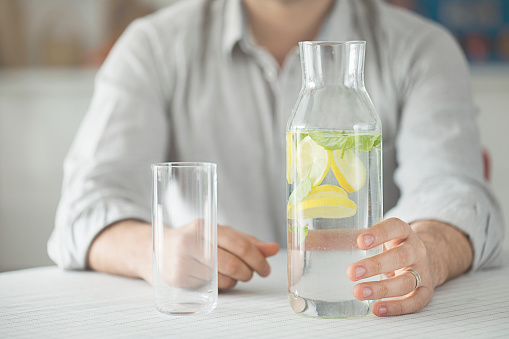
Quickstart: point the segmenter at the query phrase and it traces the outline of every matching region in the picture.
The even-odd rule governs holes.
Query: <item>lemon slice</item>
[[[293,184],[293,176],[291,175],[292,163],[292,136],[291,132],[286,134],[287,154],[286,152],[287,158],[287,179],[289,185]]]
[[[346,218],[355,215],[358,206],[350,199],[338,196],[334,197],[318,197],[315,195],[311,196],[311,195],[295,206],[289,206],[288,211],[288,218],[292,219],[296,217],[302,219],[327,218]],[[340,194],[339,192],[335,192],[335,194]]]
[[[329,151],[329,156],[331,159],[331,166],[334,174],[339,184],[349,193],[355,192],[362,188],[365,183],[366,177],[366,171],[362,162],[355,154],[354,150],[350,149],[343,153],[343,150]]]
[[[345,190],[337,186],[328,184],[324,184],[324,185],[317,186],[311,189],[308,196],[310,197],[313,196],[314,198],[321,197],[334,197],[336,196],[341,197],[348,198],[348,196]]]
[[[337,186],[325,184],[323,185],[317,186],[310,190],[306,197],[303,201],[311,199],[325,198],[334,197],[344,198],[348,198],[346,191],[341,188]],[[289,199],[287,210],[292,206],[292,199]]]
[[[310,136],[306,136],[298,145],[297,150],[297,171],[299,179],[300,180],[309,176],[309,180],[311,181],[312,187],[319,185],[323,180],[329,169],[331,160],[326,150],[315,142]]]

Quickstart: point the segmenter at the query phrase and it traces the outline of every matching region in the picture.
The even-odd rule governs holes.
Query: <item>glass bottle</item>
[[[346,274],[349,265],[364,258],[380,253],[382,247],[366,251],[359,249],[356,242],[358,235],[366,229],[382,221],[383,206],[382,195],[382,163],[381,122],[365,88],[363,75],[365,48],[365,41],[343,42],[299,42],[303,78],[303,82],[300,94],[287,125],[287,209],[288,291],[289,303],[296,313],[314,317],[333,318],[363,316],[371,314],[371,306],[376,301],[359,301],[353,295],[353,289],[357,282],[350,281]],[[364,280],[379,280],[379,276]]]

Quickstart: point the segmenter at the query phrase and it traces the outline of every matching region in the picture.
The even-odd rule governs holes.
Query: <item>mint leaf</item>
[[[303,227],[293,226],[289,228],[289,231],[293,233],[297,233],[298,235],[300,245],[301,244],[303,243],[308,234],[308,227],[306,223],[306,226]]]
[[[300,233],[299,236],[300,239],[299,239],[301,243],[304,242],[304,241],[308,234],[308,227],[306,226],[302,228]]]
[[[309,135],[316,143],[322,147],[327,150],[337,150],[341,149],[345,147],[347,142],[348,136],[345,135],[343,130],[343,135],[336,132],[330,132],[325,133],[321,132],[310,132]],[[332,133],[337,135],[331,135]]]
[[[291,205],[295,205],[302,200],[308,195],[312,188],[312,184],[308,173],[308,176],[300,182],[291,194],[289,198],[289,204]]]
[[[303,132],[299,133],[299,141],[302,141],[307,135],[308,137],[308,134]]]
[[[371,149],[373,144],[372,139],[373,139],[372,135],[358,135],[356,139],[357,145],[357,149],[361,151],[369,152]]]
[[[381,134],[378,134],[373,136],[371,142],[373,147],[379,148],[380,145],[382,141],[382,137]]]
[[[381,134],[364,134],[351,132],[350,134],[345,131],[339,132],[334,131],[320,132],[309,132],[310,137],[319,145],[325,149],[331,151],[342,150],[341,154],[341,158],[343,158],[345,152],[351,149],[368,152],[374,147],[378,148],[381,143]]]

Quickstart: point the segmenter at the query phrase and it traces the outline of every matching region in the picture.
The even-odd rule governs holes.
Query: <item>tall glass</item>
[[[300,50],[303,78],[302,89],[287,126],[287,204],[288,294],[290,305],[296,313],[314,317],[332,318],[370,315],[373,301],[359,301],[353,297],[353,288],[356,283],[349,280],[346,274],[348,265],[364,258],[380,253],[381,248],[365,251],[358,248],[356,241],[357,236],[366,229],[382,221],[382,185],[381,122],[364,86],[363,70],[364,66],[365,42],[361,41],[346,42],[300,42]]]
[[[180,315],[211,312],[216,306],[218,297],[217,244],[217,183],[216,164],[208,163],[164,163],[152,165],[153,195],[152,206],[153,242],[153,283],[156,308],[162,313]]]

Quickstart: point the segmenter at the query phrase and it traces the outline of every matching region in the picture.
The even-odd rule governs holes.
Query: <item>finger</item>
[[[270,272],[270,267],[265,257],[259,249],[249,239],[239,232],[236,231],[229,227],[218,228],[218,233],[217,237],[218,241],[218,247],[227,251],[239,258],[253,270],[262,276],[267,276]]]
[[[195,288],[204,284],[208,280],[210,279],[212,272],[208,266],[204,265],[190,257],[182,256],[171,256],[168,260],[168,262],[164,264],[164,269],[162,274],[167,283],[174,286],[185,288]]]
[[[278,253],[280,248],[279,244],[274,242],[268,243],[261,242],[256,244],[255,245],[258,249],[265,257],[269,257],[273,256]]]
[[[237,283],[237,281],[231,278],[219,273],[218,276],[218,289],[221,290],[225,290],[233,288]]]
[[[380,316],[396,316],[400,315],[413,313],[421,310],[424,306],[428,304],[431,299],[433,295],[433,289],[426,286],[421,286],[407,296],[399,299],[390,300],[386,301],[381,301],[374,304],[372,310],[375,315]]]
[[[396,244],[400,243],[408,237],[411,233],[411,229],[409,225],[401,220],[396,218],[390,218],[379,223],[360,234],[357,238],[357,244],[361,250],[366,250],[375,247],[390,241],[395,241]]]
[[[387,272],[385,273],[384,274],[386,278],[391,278],[395,276],[395,272]]]
[[[417,252],[413,250],[413,246],[399,246],[377,255],[359,261],[349,266],[347,271],[347,275],[350,280],[355,281],[377,275],[397,270],[415,263],[417,259]]]
[[[252,270],[246,264],[246,263],[236,256],[227,251],[223,249],[219,248],[218,251],[218,272],[222,274],[235,280],[248,281],[252,278],[253,274]]]
[[[305,247],[307,251],[343,251],[358,250],[357,240],[359,235],[362,231],[353,229],[320,229],[318,230],[309,230],[305,240]]]
[[[355,298],[359,300],[373,300],[392,297],[398,297],[412,292],[416,286],[416,278],[410,273],[405,273],[392,278],[376,282],[370,282],[357,284],[354,288],[353,293]]]
[[[278,243],[265,243],[261,242],[255,245],[265,257],[269,257],[274,255],[278,253],[280,248]],[[264,277],[269,275],[271,271],[270,265],[268,269],[269,270],[266,270],[262,276]]]
[[[246,238],[255,244],[259,243],[263,243],[264,242],[260,240],[254,236],[247,234],[242,234],[242,236]]]
[[[245,234],[244,237],[245,237],[253,243],[262,253],[265,257],[269,257],[274,255],[278,253],[280,248],[279,244],[275,242],[264,242],[255,237],[251,235]]]

